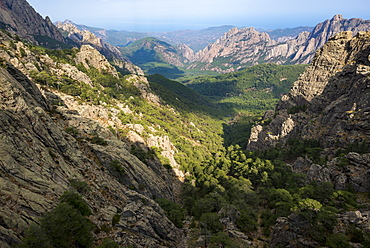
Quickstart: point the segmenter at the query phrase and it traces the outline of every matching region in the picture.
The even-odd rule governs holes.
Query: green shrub
[[[40,221],[40,225],[32,225],[26,233],[26,235],[19,247],[22,248],[56,247],[60,248],[81,247],[92,247],[93,243],[93,237],[92,232],[93,226],[89,220],[85,217],[79,211],[69,204],[65,202],[61,202],[55,209],[45,215]]]
[[[114,241],[109,239],[105,239],[102,243],[101,245],[95,247],[98,248],[120,248],[120,246]]]
[[[119,223],[121,216],[120,214],[115,214],[112,219],[112,226],[114,226]]]
[[[157,198],[155,201],[159,204],[164,211],[165,211],[166,215],[172,223],[176,226],[180,228],[183,226],[183,222],[185,218],[184,211],[181,206],[181,205],[174,203],[167,199],[163,198]]]
[[[345,235],[341,233],[336,233],[331,235],[326,238],[326,242],[325,245],[330,248],[348,248],[353,247],[349,244],[348,239],[349,238]]]
[[[77,136],[78,138],[79,132],[77,129],[78,128],[72,127],[67,127],[65,130],[67,133],[76,138]]]
[[[76,210],[83,216],[88,216],[92,214],[91,210],[83,199],[80,194],[73,192],[67,191],[63,193],[63,194],[60,198],[60,202],[62,203],[66,203],[73,207]]]
[[[219,219],[220,218],[218,214],[214,213],[204,213],[200,218],[200,224],[202,228],[212,233],[216,233],[222,231],[224,228],[222,224]]]
[[[301,112],[305,112],[307,109],[307,105],[297,105],[295,106],[289,107],[287,111],[288,114],[293,114]]]
[[[111,168],[121,176],[125,175],[125,171],[121,163],[117,160],[112,160],[109,164]]]
[[[98,136],[95,136],[91,138],[90,141],[91,143],[103,146],[107,146],[108,145],[107,141],[102,138]]]
[[[85,193],[91,190],[90,189],[90,188],[88,184],[86,183],[88,182],[77,180],[79,179],[70,179],[69,181],[72,187],[76,189],[79,193]]]

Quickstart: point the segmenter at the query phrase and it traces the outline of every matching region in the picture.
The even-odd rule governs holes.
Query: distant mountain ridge
[[[258,29],[251,27],[239,29],[238,27],[226,26],[217,27],[196,31],[186,30],[173,32],[157,33],[150,33],[150,36],[166,42],[173,47],[160,50],[158,46],[153,46],[156,56],[162,57],[162,61],[172,66],[181,67],[182,70],[194,69],[204,71],[212,71],[220,73],[234,72],[253,65],[264,63],[289,64],[308,64],[312,59],[316,51],[331,37],[343,31],[352,31],[354,35],[361,31],[366,31],[370,30],[370,21],[357,18],[348,19],[344,19],[342,15],[336,15],[331,19],[318,24],[314,28],[306,27],[300,27],[289,29],[270,30],[262,32]],[[123,42],[122,37],[125,36],[128,43],[133,42],[140,37],[144,38],[145,33],[136,33],[122,31],[100,30],[96,28],[88,28],[93,32],[104,40],[110,40],[114,35],[116,44]],[[208,41],[213,39],[215,41],[196,53],[195,44],[199,47],[202,42]],[[225,29],[229,29],[221,35],[221,38],[215,40],[215,36]],[[129,58],[135,62],[134,54]],[[168,54],[169,49],[174,51]],[[189,43],[191,39],[195,43]]]
[[[105,42],[115,46],[126,46],[138,40],[148,37],[153,37],[167,42],[172,45],[176,45],[185,44],[195,51],[198,51],[204,48],[210,43],[215,41],[226,32],[235,27],[231,25],[226,25],[215,27],[210,27],[205,29],[197,30],[182,30],[167,32],[138,32],[122,30],[108,30],[100,28],[77,24],[69,20],[66,20],[60,23],[71,23],[81,30],[85,30],[89,31],[93,33],[100,38]]]
[[[268,33],[271,39],[273,39],[279,42],[283,42],[289,40],[289,39],[293,39],[301,33],[307,31],[307,32],[311,32],[314,28],[315,27],[303,26],[298,26],[300,27],[292,28],[276,29],[272,30],[256,29],[257,31],[262,32]]]
[[[195,61],[202,62],[198,65],[192,65],[192,68],[198,68],[202,70],[211,70],[221,72],[226,72],[235,71],[247,66],[263,63],[292,64],[306,64],[311,61],[317,49],[321,47],[332,36],[343,31],[352,31],[354,35],[361,31],[365,31],[370,30],[370,21],[357,18],[349,19],[343,19],[342,15],[336,15],[331,19],[318,24],[311,32],[304,31],[296,37],[283,42],[279,42],[273,39],[266,33],[257,31],[253,28],[246,28],[242,29],[234,28],[228,32],[218,40],[197,53]]]
[[[148,37],[136,41],[125,47],[120,47],[119,49],[124,57],[128,58],[132,62],[140,67],[148,74],[160,74],[168,78],[176,78],[182,75],[184,72],[177,67],[183,68],[194,59],[194,52],[187,45],[183,44],[176,46],[174,46],[164,41],[152,37]]]

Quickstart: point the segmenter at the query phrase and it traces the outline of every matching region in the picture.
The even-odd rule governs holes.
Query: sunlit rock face
[[[354,36],[360,31],[366,31],[370,30],[370,21],[357,18],[346,20],[341,15],[337,15],[330,19],[318,24],[312,32],[304,31],[294,38],[278,42],[270,38],[269,34],[259,32],[252,28],[245,28],[243,29],[233,28],[218,40],[197,53],[195,61],[207,63],[200,68],[206,70],[212,70],[224,73],[237,70],[244,67],[262,63],[273,63],[282,64],[286,63],[303,64],[307,64],[311,62],[317,50],[323,46],[330,38],[339,33],[345,31],[351,31]]]

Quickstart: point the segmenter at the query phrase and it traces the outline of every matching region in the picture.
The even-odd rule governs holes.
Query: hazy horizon
[[[172,31],[188,29],[198,30],[210,27],[229,25],[240,27],[253,27],[265,29],[292,28],[300,26],[314,26],[318,23],[330,19],[337,14],[341,14],[345,19],[360,18],[367,20],[370,18],[370,0],[354,0],[350,4],[343,0],[314,0],[309,3],[301,1],[288,0],[276,1],[270,0],[258,1],[230,0],[226,2],[222,0],[190,0],[186,1],[174,0],[160,0],[156,1],[146,0],[81,0],[77,1],[69,0],[60,0],[52,3],[48,0],[27,0],[43,17],[49,16],[53,22],[68,19],[75,23],[99,28],[143,32],[155,32]]]

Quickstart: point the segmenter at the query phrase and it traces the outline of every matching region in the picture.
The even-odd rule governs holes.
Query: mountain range
[[[199,68],[203,70],[213,70],[221,72],[225,72],[237,70],[246,66],[262,63],[293,64],[306,64],[311,61],[317,49],[321,47],[329,38],[338,33],[344,31],[353,31],[355,35],[359,31],[363,31],[370,30],[370,21],[365,21],[361,19],[355,19],[346,20],[340,15],[336,15],[330,20],[320,23],[310,32],[305,31],[301,33],[295,38],[280,42],[271,39],[267,33],[259,32],[252,28],[239,29],[235,28],[228,32],[216,42],[211,44],[206,48],[196,54],[195,62],[200,62],[200,64],[195,63],[191,68]]]
[[[167,43],[167,49],[163,49],[158,46],[159,42],[152,39],[152,44],[146,48],[151,47],[151,51],[158,57],[162,57],[162,61],[155,62],[163,62],[180,68],[183,70],[195,69],[203,71],[214,71],[220,73],[233,72],[244,68],[248,66],[264,63],[291,64],[305,64],[310,63],[316,50],[321,47],[329,38],[338,33],[344,31],[351,31],[355,34],[359,31],[365,31],[370,30],[370,21],[355,18],[347,20],[340,15],[336,15],[331,19],[318,24],[314,28],[304,27],[299,27],[294,29],[276,30],[261,32],[252,27],[239,29],[235,27],[231,28],[215,41],[213,41],[217,35],[226,29],[230,28],[230,26],[226,26],[193,32],[187,31],[158,34],[149,34]],[[183,33],[191,40],[200,45],[212,41],[204,48],[196,52],[192,48],[194,44],[189,43],[183,37]],[[105,39],[109,40],[110,33],[105,30],[95,30],[94,33],[100,36],[104,32]],[[136,61],[135,55],[129,55],[131,60]],[[126,48],[124,47],[120,50],[125,53]],[[121,43],[128,42],[124,38]],[[171,55],[166,53],[172,49]],[[140,66],[146,62],[141,60]],[[270,38],[270,33],[274,38]],[[148,44],[148,39],[144,42]],[[194,39],[195,34],[198,38]],[[168,48],[173,44],[171,49]],[[120,33],[123,35],[128,33]],[[186,44],[178,44],[181,42]]]
[[[225,33],[236,26],[226,25],[198,30],[183,30],[167,32],[133,32],[122,30],[123,31],[113,30],[109,30],[77,24],[74,24],[78,29],[90,31],[103,40],[108,43],[117,46],[126,46],[137,40],[148,37],[154,37],[173,45],[185,44],[186,45],[196,52],[203,49],[209,44],[214,42]],[[301,27],[271,30],[267,30],[261,29],[261,31],[268,33],[272,38],[278,40],[278,41],[296,37],[300,33],[304,31],[312,31],[313,27]],[[73,23],[69,20],[66,20],[62,23]]]

